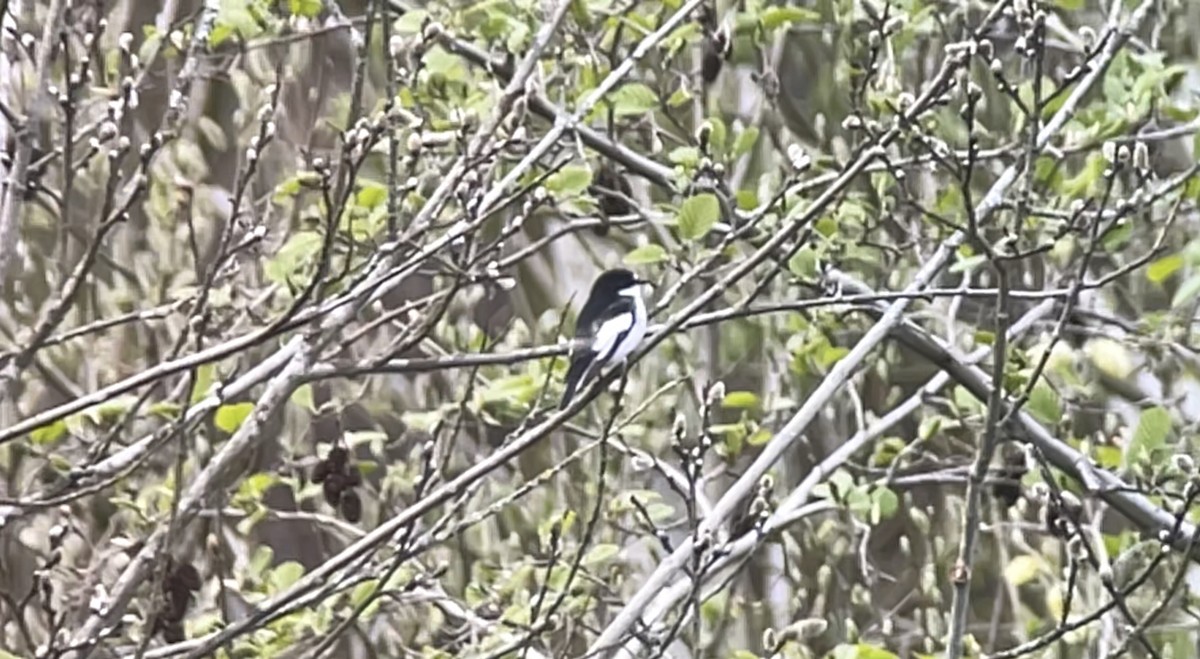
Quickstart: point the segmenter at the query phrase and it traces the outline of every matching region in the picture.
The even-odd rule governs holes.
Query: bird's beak
[[[637,285],[645,285],[653,287],[654,285],[652,281],[643,279],[635,279],[634,282]]]

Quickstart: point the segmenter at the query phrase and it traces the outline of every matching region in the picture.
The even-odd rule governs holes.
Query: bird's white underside
[[[608,355],[605,363],[616,363],[622,361],[640,344],[646,333],[648,326],[646,309],[638,287],[634,286],[622,290],[619,294],[633,299],[635,304],[634,314],[624,314],[605,321],[596,331],[592,344],[592,348],[598,356]],[[614,348],[614,343],[623,337],[622,341]]]

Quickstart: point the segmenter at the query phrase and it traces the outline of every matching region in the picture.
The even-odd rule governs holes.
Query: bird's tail
[[[559,410],[565,409],[570,403],[578,389],[584,382],[589,366],[592,361],[587,355],[581,354],[572,359],[566,377],[564,393],[560,403]]]

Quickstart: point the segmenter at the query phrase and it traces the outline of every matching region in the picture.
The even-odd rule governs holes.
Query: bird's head
[[[621,268],[608,270],[599,275],[593,284],[592,295],[612,296],[621,295],[632,296],[640,294],[639,286],[651,283],[636,277],[631,271]]]

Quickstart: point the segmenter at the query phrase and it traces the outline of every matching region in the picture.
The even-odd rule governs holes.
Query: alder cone
[[[333,471],[340,471],[346,465],[348,455],[346,449],[339,446],[330,449],[327,458],[327,460]]]
[[[702,62],[701,71],[703,80],[706,84],[710,84],[715,81],[723,67],[724,59],[714,43],[710,41],[706,41],[702,56]]]
[[[1021,486],[1016,483],[997,483],[992,486],[991,491],[992,495],[1005,509],[1010,508],[1015,505],[1020,498],[1022,493]]]
[[[362,514],[362,503],[358,494],[352,491],[348,491],[343,494],[340,504],[340,508],[343,518],[352,523],[357,523],[361,520]]]
[[[164,621],[178,621],[182,620],[190,603],[191,593],[185,588],[181,587],[177,584],[171,584],[169,588],[164,594],[164,605],[159,614]]]
[[[325,460],[321,460],[313,467],[310,477],[311,481],[315,483],[323,483],[330,472],[330,464]]]
[[[198,570],[191,564],[185,563],[178,566],[174,571],[173,576],[176,582],[181,585],[189,591],[199,591],[202,585],[202,580]]]
[[[600,169],[595,180],[595,184],[590,191],[598,200],[601,213],[606,220],[612,217],[633,214],[636,210],[625,198],[632,197],[632,187],[627,178],[606,163]],[[609,233],[609,225],[607,221],[594,229],[595,235],[604,236]],[[599,188],[619,193],[625,197],[615,196]]]
[[[332,474],[323,482],[323,492],[325,499],[329,505],[334,506],[338,505],[342,494],[343,488],[342,479],[336,474]]]
[[[163,621],[159,626],[160,632],[164,641],[170,643],[182,643],[186,638],[183,623],[179,620],[173,620],[169,621]]]

